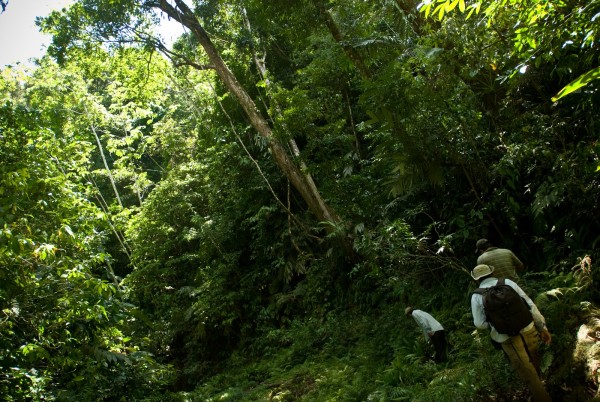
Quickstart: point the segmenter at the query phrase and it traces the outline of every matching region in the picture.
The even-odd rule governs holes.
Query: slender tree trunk
[[[120,207],[123,208],[123,205],[121,200],[119,194],[115,181],[109,166],[106,159],[100,139],[96,131],[94,126],[92,124],[91,128],[96,140],[100,153],[101,157],[109,178],[116,198]]]
[[[281,143],[274,137],[271,129],[266,119],[262,116],[251,97],[247,93],[227,66],[212,42],[210,38],[193,13],[183,0],[174,0],[177,6],[173,6],[165,0],[160,0],[153,5],[170,17],[187,27],[202,46],[215,70],[231,94],[235,96],[253,126],[261,136],[267,139],[271,153],[276,163],[305,201],[311,211],[319,221],[327,221],[338,225],[342,221],[337,215],[325,202],[315,186],[311,185],[307,177],[295,163]]]
[[[367,66],[364,59],[356,49],[346,42],[346,38],[335,21],[331,12],[326,6],[322,0],[313,0],[313,4],[317,7],[324,22],[332,36],[336,41],[341,46],[348,57],[353,63],[364,79],[369,81],[373,79],[373,75]],[[420,35],[422,30],[421,27],[418,12],[416,9],[416,2],[413,0],[395,0],[397,7],[409,21],[415,33]]]
[[[254,45],[251,45],[254,61],[261,77],[266,83],[266,89],[269,90],[271,89],[270,81],[267,76],[267,72],[264,60],[264,56],[262,59],[258,57],[257,51]],[[306,183],[312,191],[317,194],[319,193],[316,185],[312,177],[308,171],[306,164],[302,161],[300,161],[300,170],[303,172]],[[283,128],[289,136],[288,145],[294,157],[300,157],[300,151],[296,142],[289,131],[288,127],[283,122]],[[245,9],[242,10],[244,19],[244,23],[247,30],[251,33],[252,31],[251,25],[246,13]],[[282,115],[282,110],[276,100],[273,100],[274,106],[278,114]]]
[[[322,0],[314,0],[314,4],[318,9],[329,31],[338,44],[339,43],[348,57],[353,63],[359,71],[362,77],[367,80],[372,80],[372,75],[360,54],[349,44],[344,41],[345,39],[343,34],[336,23],[330,11],[325,6]]]
[[[417,8],[417,2],[412,0],[395,0],[397,6],[402,12],[407,19],[410,23],[414,31],[417,35],[421,36],[423,32],[422,26],[423,20]]]
[[[332,14],[327,8],[323,0],[313,0],[313,4],[317,7],[324,22],[332,36],[341,47],[360,73],[364,80],[369,81],[373,81],[373,75],[367,66],[363,58],[357,50],[346,42],[344,35],[335,21]],[[413,2],[415,0],[395,0],[397,5],[407,17],[413,14],[413,8],[416,7]],[[390,113],[392,117],[392,128],[397,131],[403,133],[405,130],[402,125],[397,122],[397,117],[384,107],[382,110],[385,114]],[[405,138],[404,143],[407,143],[406,136],[401,136]],[[415,33],[419,25],[415,25]],[[359,149],[359,143],[357,140],[357,149]]]
[[[348,115],[350,126],[352,130],[354,136],[356,153],[357,157],[362,161],[362,153],[361,148],[362,148],[361,144],[363,141],[362,137],[356,128],[352,111],[352,106],[350,101],[350,97],[347,90],[344,89],[343,93],[348,109]]]

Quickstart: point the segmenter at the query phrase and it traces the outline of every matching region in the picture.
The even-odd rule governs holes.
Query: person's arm
[[[476,328],[481,329],[487,329],[491,327],[487,321],[484,309],[483,302],[483,296],[479,294],[473,294],[471,298],[471,306],[474,324]]]
[[[526,301],[530,308],[535,326],[539,333],[544,343],[549,344],[551,341],[551,336],[547,328],[546,324],[545,319],[537,307],[531,299],[524,292],[517,284],[509,279],[506,279],[506,284],[514,288],[520,296]]]
[[[524,265],[518,257],[512,252],[511,253],[511,259],[513,264],[518,272],[520,272],[524,271]]]

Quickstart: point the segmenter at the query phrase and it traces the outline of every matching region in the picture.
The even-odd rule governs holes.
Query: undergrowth
[[[320,317],[295,318],[286,327],[265,329],[262,335],[230,356],[225,370],[199,384],[194,392],[179,394],[184,401],[359,401],[505,401],[526,400],[529,396],[527,388],[516,376],[502,352],[492,348],[488,333],[475,331],[472,324],[468,302],[469,290],[455,291],[455,299],[464,301],[436,310],[426,305],[418,306],[432,313],[447,329],[450,346],[448,363],[436,364],[431,359],[434,350],[424,340],[414,321],[403,315],[404,303],[389,301],[371,309],[338,309]],[[597,345],[591,342],[584,351],[577,342],[581,324],[589,322],[591,330],[599,326],[598,315],[593,303],[585,300],[590,283],[585,284],[576,278],[575,271],[542,277],[532,276],[523,278],[523,287],[529,289],[546,318],[554,337],[552,345],[544,349],[542,371],[549,390],[556,400],[575,402],[593,400],[596,390],[589,366],[600,359]],[[414,289],[415,292],[428,293],[442,291],[440,285],[426,289]]]

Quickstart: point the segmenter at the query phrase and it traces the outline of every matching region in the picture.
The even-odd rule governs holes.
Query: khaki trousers
[[[518,335],[513,336],[501,344],[503,349],[510,361],[512,365],[522,380],[526,382],[530,390],[535,401],[540,402],[551,402],[552,400],[539,377],[537,369],[539,366],[539,358],[538,349],[541,341],[539,335],[535,326],[531,325],[525,329]]]

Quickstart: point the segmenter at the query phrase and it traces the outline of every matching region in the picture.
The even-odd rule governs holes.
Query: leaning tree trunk
[[[341,220],[333,210],[325,203],[316,186],[311,186],[311,181],[308,177],[296,164],[283,146],[273,135],[272,130],[267,121],[261,114],[252,99],[238,81],[234,74],[230,71],[206,32],[197,19],[190,8],[181,0],[175,0],[176,7],[163,0],[159,0],[154,6],[189,29],[204,49],[214,69],[229,91],[238,101],[245,112],[252,125],[261,136],[265,138],[276,163],[305,201],[311,211],[319,221],[326,221],[336,224],[340,224]]]

